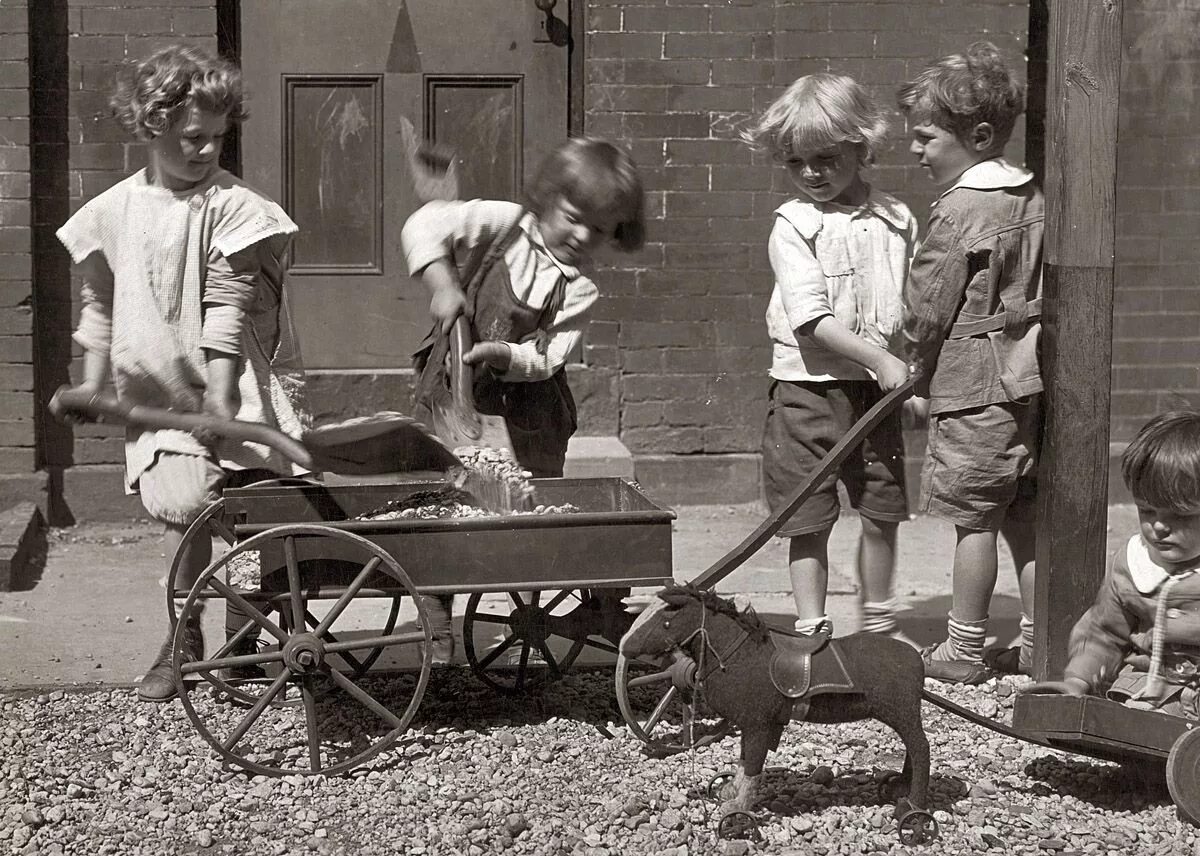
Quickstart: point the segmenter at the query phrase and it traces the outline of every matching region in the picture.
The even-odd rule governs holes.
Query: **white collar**
[[[532,211],[527,211],[519,222],[519,227],[525,232],[533,246],[556,266],[567,280],[573,280],[580,276],[580,270],[576,267],[562,263],[546,248],[536,216]]]
[[[888,194],[869,186],[868,197],[861,205],[851,206],[832,203],[821,203],[800,199],[792,199],[777,208],[775,213],[787,220],[804,238],[811,239],[821,230],[823,213],[848,213],[852,217],[860,214],[871,214],[877,216],[899,232],[907,232],[912,217],[903,204]]]
[[[1021,186],[1032,180],[1034,176],[1030,171],[1009,162],[1002,157],[998,157],[980,162],[970,167],[961,174],[955,183],[941,194],[939,198],[956,189],[961,188],[981,190],[991,190]]]
[[[1153,594],[1168,578],[1188,575],[1195,572],[1197,568],[1184,569],[1173,574],[1169,573],[1161,566],[1155,563],[1142,536],[1138,534],[1129,539],[1126,550],[1126,559],[1132,581],[1139,592],[1145,595]]]

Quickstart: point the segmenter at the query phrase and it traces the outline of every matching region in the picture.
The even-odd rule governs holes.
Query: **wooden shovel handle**
[[[121,401],[109,393],[90,393],[65,386],[56,390],[51,403],[52,410],[80,412],[98,420],[155,429],[200,430],[231,440],[256,443],[268,446],[306,469],[315,469],[311,455],[299,441],[277,430],[262,424],[236,420],[227,420],[206,414],[183,412],[141,405],[131,405]]]
[[[825,455],[820,464],[796,490],[784,505],[772,514],[753,532],[698,577],[690,582],[698,588],[705,589],[713,587],[760,549],[778,530],[783,524],[815,491],[831,473],[835,471],[854,449],[904,400],[910,396],[917,380],[916,376],[910,376],[902,385],[888,392],[852,426],[850,431]]]
[[[450,388],[455,415],[460,421],[463,429],[469,436],[482,437],[482,424],[475,405],[473,387],[473,367],[462,363],[462,356],[474,346],[469,321],[461,314],[456,320],[449,334],[450,375]]]

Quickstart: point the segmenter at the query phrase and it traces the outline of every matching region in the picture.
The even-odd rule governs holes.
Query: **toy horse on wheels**
[[[921,844],[938,837],[937,823],[925,808],[930,774],[930,752],[922,721],[923,664],[918,652],[903,642],[877,634],[861,633],[835,639],[825,635],[810,637],[769,627],[749,608],[743,610],[712,592],[687,585],[669,587],[658,593],[659,601],[644,609],[622,639],[619,652],[626,657],[673,659],[672,677],[688,691],[702,692],[709,707],[741,728],[740,762],[732,783],[721,790],[725,797],[717,832],[724,837],[733,837],[758,827],[750,812],[755,802],[767,753],[777,748],[785,726],[793,720],[821,723],[836,723],[874,718],[893,728],[905,746],[905,763],[898,783],[907,786],[907,794],[897,801],[895,814],[900,841],[907,845]]]

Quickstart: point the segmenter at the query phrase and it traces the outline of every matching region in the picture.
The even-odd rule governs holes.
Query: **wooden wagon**
[[[431,671],[429,622],[418,595],[455,592],[469,595],[463,629],[467,660],[475,674],[499,692],[523,692],[560,676],[588,646],[612,653],[628,619],[595,599],[597,589],[663,585],[671,580],[671,522],[676,514],[651,502],[635,485],[618,478],[534,480],[538,501],[550,505],[572,504],[579,510],[560,514],[510,514],[472,518],[355,520],[372,509],[439,486],[429,481],[332,485],[287,479],[228,490],[188,529],[179,556],[194,539],[215,537],[229,548],[207,567],[189,591],[175,591],[178,555],[167,580],[168,593],[187,597],[177,615],[172,597],[167,598],[175,628],[173,669],[184,709],[199,733],[230,763],[261,774],[337,774],[353,769],[393,744],[407,730],[420,702]],[[182,627],[210,601],[235,602],[250,618],[217,649],[198,662],[185,662]],[[270,674],[265,681],[242,682],[226,677],[226,669],[259,665]],[[409,668],[382,679],[367,673],[385,657],[408,662]],[[231,654],[256,629],[263,640],[257,654]],[[368,612],[367,623],[345,624],[353,611]],[[486,593],[508,595],[503,605]]]

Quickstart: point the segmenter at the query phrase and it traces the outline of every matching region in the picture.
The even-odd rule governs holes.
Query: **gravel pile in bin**
[[[260,777],[222,768],[213,750],[195,733],[178,700],[158,707],[137,702],[133,689],[0,696],[0,852],[28,854],[428,854],[570,854],[574,856],[737,854],[987,853],[1200,855],[1198,831],[1179,820],[1164,788],[1142,786],[1120,766],[1060,753],[1000,736],[925,705],[926,724],[933,750],[932,809],[941,826],[941,839],[921,848],[904,848],[896,839],[891,805],[882,801],[876,781],[882,770],[899,770],[903,748],[891,732],[872,721],[832,726],[792,724],[771,756],[759,814],[764,838],[760,843],[715,840],[715,805],[705,797],[706,782],[737,759],[736,735],[699,751],[648,759],[617,713],[611,669],[571,673],[535,698],[508,698],[492,693],[464,669],[435,670],[409,732],[395,745],[346,778]],[[1017,679],[1005,679],[973,688],[929,687],[988,716],[1009,720]]]

